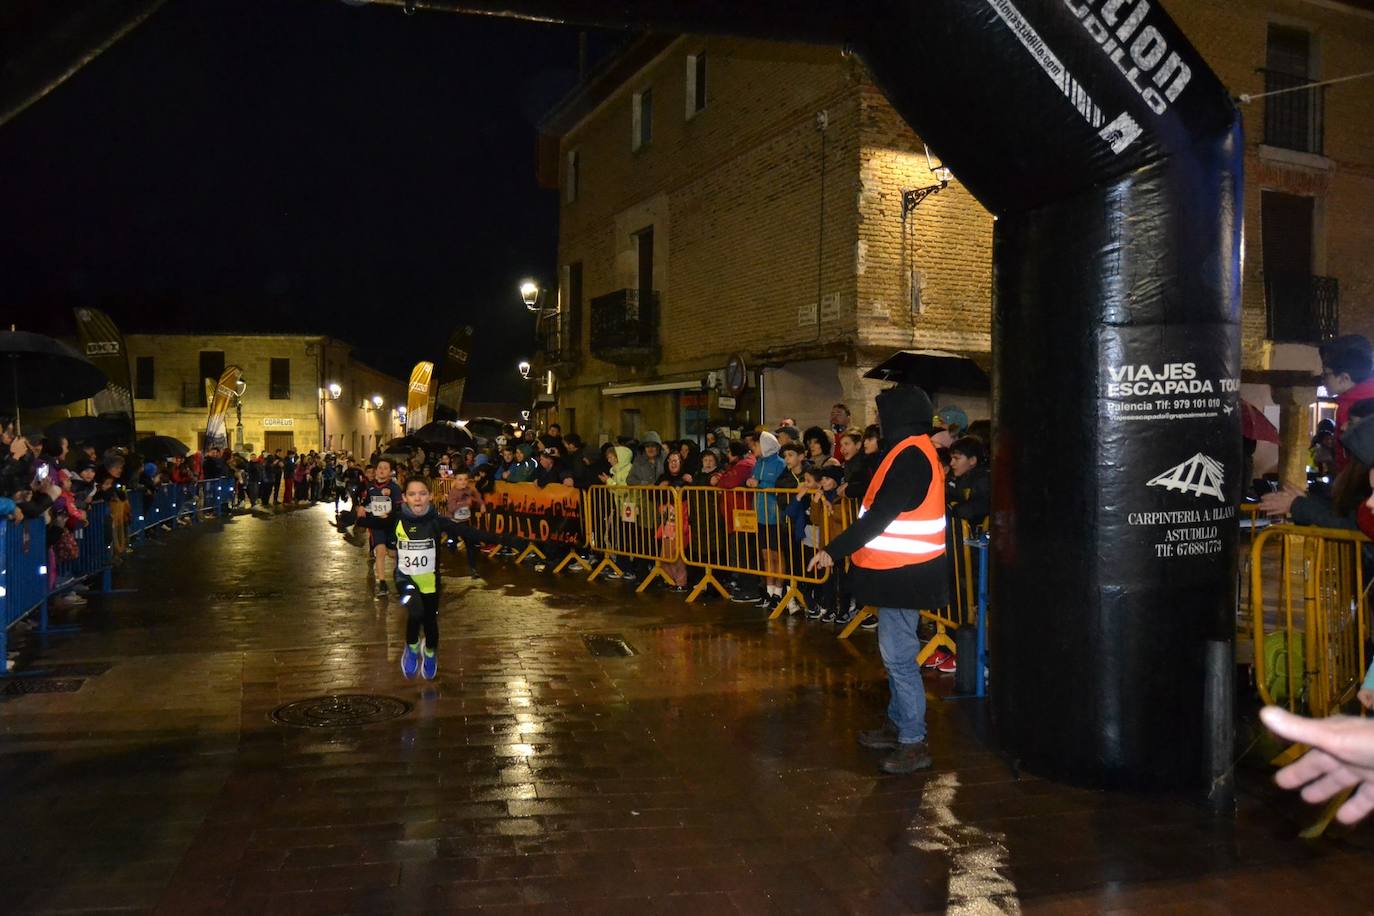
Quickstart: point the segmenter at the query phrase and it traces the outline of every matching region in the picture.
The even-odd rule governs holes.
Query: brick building
[[[203,443],[207,411],[205,378],[217,378],[227,364],[241,366],[246,386],[242,404],[245,448],[347,449],[365,456],[379,443],[402,434],[395,408],[404,404],[406,384],[356,360],[349,345],[331,338],[293,335],[126,334],[138,435],[170,435],[198,448]],[[232,406],[226,419],[231,442],[235,439],[236,415]],[[338,397],[333,396],[332,385],[338,385]]]
[[[875,384],[861,379],[864,372],[899,348],[954,350],[990,365],[992,219],[956,178],[904,215],[902,191],[939,185],[938,162],[888,104],[858,61],[837,49],[688,35],[644,37],[612,60],[547,117],[541,127],[540,180],[561,194],[557,314],[542,321],[538,371],[554,370],[560,421],[590,438],[655,429],[667,436],[694,433],[702,420],[821,422],[836,399],[850,403],[858,421],[869,420]],[[1374,206],[1374,79],[1276,96],[1246,104],[1247,164],[1244,357],[1247,370],[1309,366],[1324,334],[1370,329],[1374,273],[1374,226],[1360,217]],[[1374,58],[1374,7],[1328,0],[1175,0],[1168,9],[1237,96],[1369,70]],[[749,383],[733,414],[719,405],[724,368],[734,354],[744,357]],[[943,395],[976,417],[989,414],[986,395]],[[1255,388],[1247,396],[1268,404],[1268,389]]]

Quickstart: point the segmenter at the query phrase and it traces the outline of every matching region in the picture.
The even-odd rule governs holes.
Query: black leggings
[[[426,646],[431,651],[437,651],[439,640],[437,617],[439,598],[437,591],[433,593],[423,593],[411,586],[403,590],[403,602],[407,608],[408,613],[406,629],[406,645],[414,645],[419,639],[421,629],[423,625]]]

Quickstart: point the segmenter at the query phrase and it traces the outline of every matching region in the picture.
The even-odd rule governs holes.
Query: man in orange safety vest
[[[883,726],[858,735],[860,745],[893,751],[880,763],[883,771],[900,775],[932,766],[927,743],[925,693],[916,657],[922,645],[917,632],[921,609],[941,608],[949,603],[944,485],[943,472],[931,439],[933,409],[926,392],[915,386],[901,385],[882,391],[877,398],[880,427],[887,450],[862,499],[858,518],[812,559],[810,569],[827,567],[849,557],[848,589],[858,603],[879,608],[879,649],[888,674],[891,699]]]

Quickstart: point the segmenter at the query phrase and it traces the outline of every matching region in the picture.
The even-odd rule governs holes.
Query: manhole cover
[[[286,704],[274,710],[270,716],[276,723],[288,726],[314,728],[343,728],[360,726],[397,718],[410,711],[411,704],[392,697],[372,695],[334,695],[314,698]]]
[[[85,680],[74,678],[27,678],[22,677],[9,680],[4,686],[4,695],[14,696],[32,694],[75,692],[80,689]]]
[[[624,657],[636,655],[635,650],[618,634],[589,634],[583,636],[583,640],[591,655],[598,657]]]
[[[72,663],[74,664],[57,665],[45,670],[50,677],[64,678],[79,677],[83,678],[100,676],[108,672],[113,666],[108,663]]]

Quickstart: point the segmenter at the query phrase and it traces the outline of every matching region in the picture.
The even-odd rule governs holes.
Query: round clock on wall
[[[725,389],[731,397],[737,397],[746,389],[748,381],[747,367],[743,358],[739,353],[731,356],[725,369]]]

